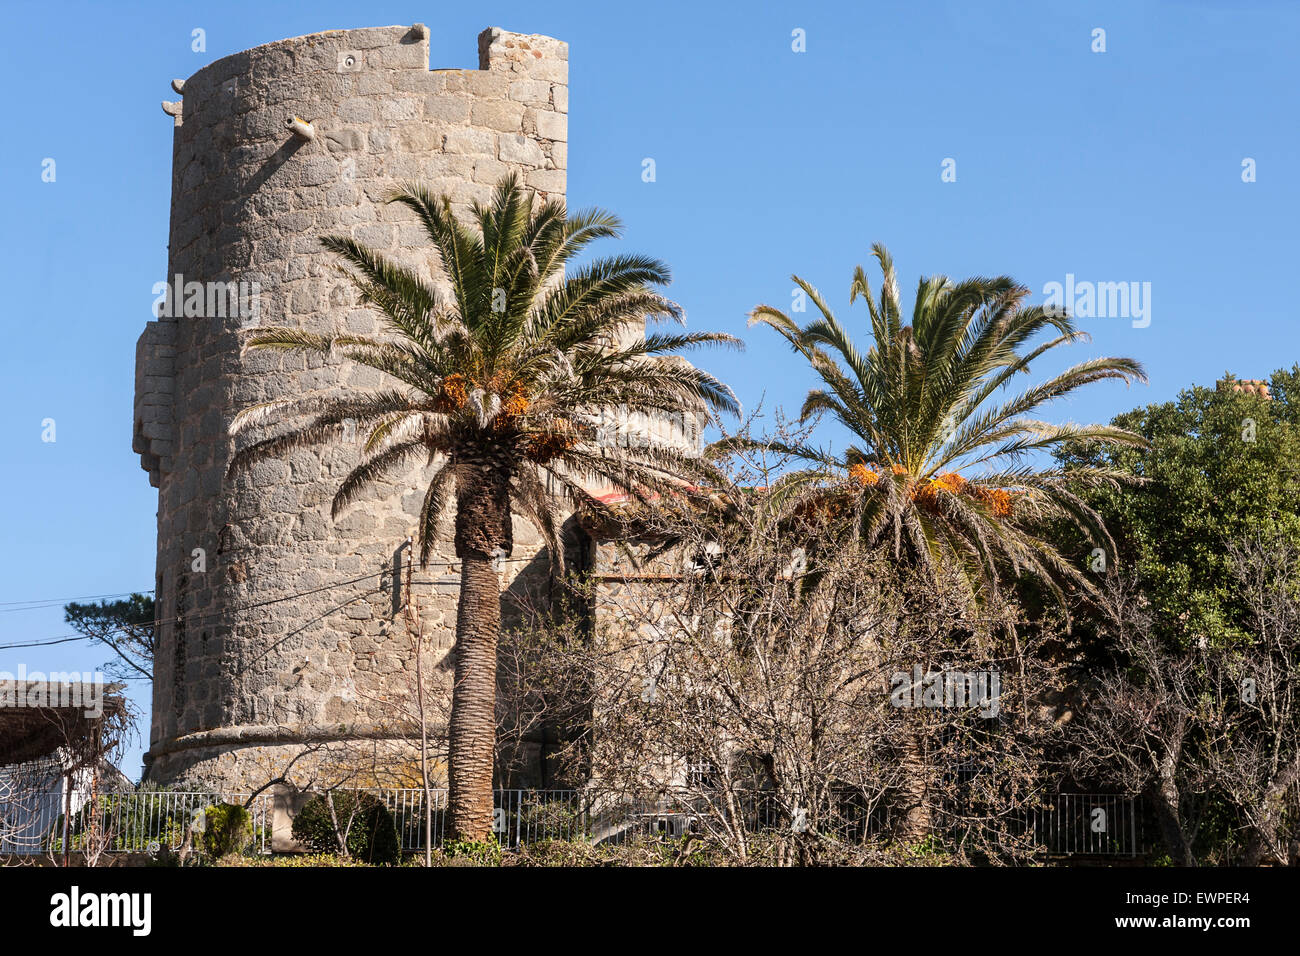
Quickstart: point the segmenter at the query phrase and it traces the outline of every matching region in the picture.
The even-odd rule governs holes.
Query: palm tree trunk
[[[898,834],[904,843],[913,844],[923,841],[930,835],[933,824],[928,783],[929,774],[925,750],[925,737],[922,731],[913,731],[908,733],[903,742],[900,764],[903,775],[903,798],[902,805],[903,817]]]
[[[458,607],[453,697],[449,726],[449,760],[451,828],[456,840],[485,841],[491,837],[493,817],[493,764],[496,723],[495,705],[497,646],[500,621],[500,594],[498,577],[491,560],[476,555],[462,558],[461,583]]]
[[[491,839],[494,807],[493,776],[495,751],[497,650],[501,618],[500,580],[494,565],[494,553],[510,554],[512,544],[508,470],[484,464],[462,464],[457,476],[456,550],[461,562],[461,581],[457,615],[454,683],[449,727],[449,805],[451,830],[454,839],[479,842]]]

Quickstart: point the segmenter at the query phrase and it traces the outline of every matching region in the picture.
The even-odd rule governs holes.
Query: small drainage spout
[[[315,131],[311,123],[307,122],[296,116],[289,118],[286,122],[286,126],[291,130],[294,135],[303,140],[310,141],[315,139]]]

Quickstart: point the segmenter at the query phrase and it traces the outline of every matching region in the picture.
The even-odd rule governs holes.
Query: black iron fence
[[[773,792],[760,790],[669,793],[647,800],[593,791],[504,789],[495,791],[494,833],[504,849],[513,849],[547,840],[618,844],[643,835],[677,839],[689,834],[716,835],[741,829],[749,833],[813,830],[845,843],[860,844],[889,831],[891,823],[887,807],[852,794],[842,795],[826,817],[814,819],[781,803]],[[96,804],[78,800],[69,816],[65,793],[10,793],[0,797],[0,854],[46,854],[87,849],[92,841],[105,853],[155,853],[179,848],[196,813],[217,801],[244,803],[246,795],[175,792],[129,792],[98,795]],[[1004,820],[1001,832],[1049,856],[1139,857],[1148,851],[1142,804],[1134,795],[1059,793]],[[430,833],[436,847],[448,838],[447,790],[431,790],[431,812],[426,816],[422,789],[369,790],[390,810],[403,851],[421,851]],[[252,852],[271,852],[272,798],[264,793],[250,803],[255,835]],[[941,838],[988,829],[977,817],[965,822],[956,814],[935,814],[935,829]]]

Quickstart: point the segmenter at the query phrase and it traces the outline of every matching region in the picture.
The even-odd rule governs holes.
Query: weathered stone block
[[[463,124],[469,121],[471,102],[471,98],[467,95],[455,93],[441,93],[427,96],[424,101],[424,119],[449,124]]]
[[[510,100],[490,99],[479,99],[473,105],[470,119],[471,125],[512,133],[520,130],[525,109],[525,105]]]
[[[542,166],[545,161],[545,155],[537,142],[521,134],[502,134],[498,141],[498,157],[502,162],[533,166]]]
[[[551,103],[551,84],[545,80],[519,79],[510,83],[508,93],[510,99],[532,107],[549,107]]]
[[[529,172],[525,180],[526,184],[548,194],[564,194],[566,177],[564,170],[551,170],[537,169]]]
[[[467,154],[492,154],[496,137],[492,131],[472,128],[450,130],[445,134],[443,147],[448,153]]]
[[[567,141],[567,116],[561,113],[539,110],[533,110],[530,117],[538,136],[543,139],[562,141]]]

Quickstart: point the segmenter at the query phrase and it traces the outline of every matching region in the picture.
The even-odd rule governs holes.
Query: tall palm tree
[[[257,330],[245,347],[312,352],[354,361],[385,373],[391,384],[371,393],[288,398],[243,410],[231,424],[231,433],[270,430],[234,455],[231,473],[257,460],[335,438],[349,419],[368,432],[359,464],[343,480],[332,503],[335,516],[387,474],[422,459],[430,471],[418,523],[420,561],[427,566],[441,513],[454,501],[454,547],[461,564],[452,709],[449,722],[449,806],[453,831],[460,839],[483,840],[491,835],[497,644],[500,625],[500,584],[494,561],[512,552],[511,514],[517,511],[539,528],[554,564],[562,561],[558,525],[563,508],[607,509],[586,489],[600,483],[645,499],[712,473],[707,463],[687,452],[658,444],[617,448],[600,439],[596,424],[603,408],[644,415],[692,415],[702,419],[739,410],[731,390],[674,353],[709,344],[740,345],[730,335],[702,332],[627,334],[648,319],[682,319],[681,309],[654,289],[669,282],[669,269],[659,260],[633,255],[596,259],[565,275],[565,265],[596,239],[620,236],[620,220],[599,209],[569,215],[558,201],[539,203],[510,176],[499,184],[489,205],[473,204],[469,224],[456,220],[449,200],[412,184],[389,198],[413,211],[429,237],[447,294],[416,273],[347,237],[326,237],[323,244],[347,262],[362,299],[383,317],[383,336],[318,335],[289,327]]]
[[[1048,467],[1044,455],[1066,441],[1142,446],[1142,437],[1111,425],[1050,424],[1033,415],[1041,406],[1099,380],[1146,381],[1142,366],[1132,359],[1103,357],[1085,361],[1010,397],[998,394],[1047,351],[1088,338],[1064,311],[1025,303],[1030,290],[1006,277],[978,277],[956,282],[940,275],[920,279],[909,325],[903,323],[896,273],[889,252],[879,242],[872,247],[884,277],[878,300],[861,265],[855,269],[849,301],[866,300],[872,343],[864,354],[815,288],[797,276],[791,277],[820,314],[802,327],[775,307],[759,305],[749,321],[773,327],[809,362],[822,382],[803,401],[801,420],[824,413],[848,430],[850,443],[838,454],[804,444],[766,443],[806,465],[782,477],[775,489],[782,513],[840,517],[842,532],[869,544],[891,547],[898,560],[928,576],[953,575],[975,600],[997,593],[1003,578],[1025,574],[1040,581],[1065,608],[1068,585],[1097,593],[1085,572],[1064,557],[1047,529],[1071,524],[1113,557],[1115,546],[1100,516],[1077,493],[1078,487],[1126,480],[1119,469]],[[906,776],[904,839],[917,840],[929,833],[928,766],[920,733],[911,736],[900,757]],[[712,452],[720,454],[755,444],[739,437],[716,443]]]
[[[825,413],[849,431],[850,443],[838,454],[807,445],[777,445],[779,450],[808,465],[782,477],[779,486],[784,502],[806,501],[810,491],[824,501],[829,490],[839,496],[846,528],[869,544],[886,544],[922,568],[959,574],[973,596],[995,591],[1008,571],[1036,576],[1064,606],[1064,584],[1096,591],[1083,570],[1066,559],[1045,532],[1059,518],[1114,555],[1114,544],[1100,516],[1076,492],[1080,486],[1133,480],[1120,469],[1048,467],[1045,455],[1065,442],[1144,446],[1141,435],[1110,425],[1051,424],[1033,416],[1041,406],[1099,380],[1147,381],[1143,367],[1133,359],[1106,357],[1087,360],[1008,398],[997,394],[1048,351],[1089,338],[1062,309],[1024,304],[1030,290],[1006,277],[977,277],[958,282],[937,275],[920,279],[909,325],[903,323],[896,273],[889,252],[879,242],[872,247],[884,277],[878,301],[861,266],[856,267],[850,289],[850,304],[863,297],[868,310],[872,343],[864,355],[816,289],[798,276],[791,277],[821,314],[802,327],[777,308],[761,304],[751,312],[750,323],[774,327],[810,364],[823,384],[807,393],[800,419]],[[745,439],[724,439],[710,449],[721,455],[755,443]],[[1031,340],[1046,330],[1052,336],[1030,347]]]

